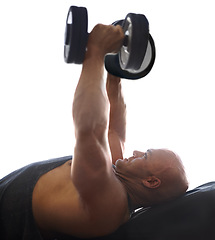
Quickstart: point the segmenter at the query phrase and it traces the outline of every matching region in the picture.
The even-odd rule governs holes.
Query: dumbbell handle
[[[127,47],[128,45],[129,37],[126,35],[123,42],[123,46]]]

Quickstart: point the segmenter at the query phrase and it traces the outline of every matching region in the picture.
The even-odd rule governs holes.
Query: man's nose
[[[135,151],[137,150],[133,151],[133,156],[136,157],[140,157],[144,156],[145,152],[137,151]]]

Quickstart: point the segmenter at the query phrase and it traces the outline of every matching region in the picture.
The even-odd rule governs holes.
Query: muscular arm
[[[112,52],[120,47],[124,37],[123,30],[112,26],[111,27],[98,25],[90,34],[88,42],[86,56],[83,65],[80,79],[75,92],[73,106],[73,116],[75,129],[76,143],[71,167],[66,163],[61,167],[57,168],[48,175],[44,175],[45,178],[37,188],[37,193],[34,192],[33,206],[38,225],[43,229],[49,233],[56,232],[68,234],[83,238],[88,238],[106,235],[114,231],[124,222],[128,220],[129,216],[127,198],[127,194],[124,188],[113,172],[110,149],[108,141],[108,132],[110,112],[110,105],[106,89],[106,82],[103,77],[104,65],[104,57],[107,52]],[[114,121],[112,121],[110,126],[115,126]]]
[[[116,160],[123,158],[123,154],[125,141],[126,137],[126,105],[125,105],[123,96],[122,92],[121,79],[110,74],[108,74],[107,81],[107,91],[110,103],[110,111],[109,130],[108,134],[110,149],[111,149],[112,159],[113,164],[115,164]]]
[[[103,76],[104,66],[104,57],[106,53],[114,51],[120,47],[124,36],[120,29],[112,26],[97,25],[91,33],[89,37],[86,55],[84,61],[80,78],[75,92],[73,106],[73,116],[75,129],[76,143],[74,151],[74,157],[71,172],[72,179],[81,196],[85,198],[92,197],[94,193],[98,193],[107,184],[107,180],[112,173],[111,158],[110,150],[108,140],[109,109],[110,107],[106,89],[106,83]]]

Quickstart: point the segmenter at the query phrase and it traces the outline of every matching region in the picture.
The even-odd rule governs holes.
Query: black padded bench
[[[161,205],[146,209],[142,209],[133,214],[132,218],[115,232],[108,236],[97,239],[107,240],[111,239],[112,240],[180,240],[215,240],[215,182],[210,182],[187,192],[184,196],[178,199]]]

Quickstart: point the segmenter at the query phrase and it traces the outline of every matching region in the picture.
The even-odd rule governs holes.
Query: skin
[[[123,183],[132,200],[133,208],[143,207],[142,206],[146,207],[161,203],[162,202],[167,201],[179,196],[185,192],[188,187],[188,183],[182,162],[179,156],[173,152],[167,149],[150,149],[145,152],[134,151],[132,157],[123,159],[118,159],[115,164],[115,170],[116,174],[120,179]]]
[[[32,203],[34,217],[44,239],[49,239],[58,233],[62,233],[83,238],[87,238],[101,236],[111,233],[130,218],[127,195],[136,196],[134,192],[128,192],[125,184],[123,178],[130,178],[135,190],[135,183],[134,179],[140,179],[143,184],[145,180],[146,189],[157,188],[161,185],[161,181],[158,176],[156,182],[148,179],[154,175],[147,176],[148,172],[159,171],[171,163],[167,160],[160,162],[159,155],[163,156],[163,150],[153,150],[150,157],[150,164],[146,160],[144,152],[134,151],[134,156],[128,159],[123,159],[123,155],[126,133],[126,108],[123,97],[120,79],[109,74],[107,76],[107,80],[104,79],[104,56],[108,53],[118,51],[123,43],[124,34],[120,26],[108,26],[99,24],[90,32],[85,59],[82,66],[82,70],[78,84],[75,92],[73,104],[73,118],[75,130],[76,144],[74,150],[73,161],[69,161],[57,168],[41,176],[34,189]],[[137,201],[138,197],[131,197],[133,202],[133,206],[138,206]],[[116,164],[116,169],[113,170],[112,164]]]
[[[172,156],[171,151],[164,149],[150,149],[145,152],[135,151],[133,152],[133,156],[129,158],[121,159],[120,159],[116,161],[116,171],[123,173],[125,172],[126,175],[133,177],[140,177],[138,178],[144,179],[151,175],[159,175],[159,172],[161,172],[173,165],[177,167],[178,163],[180,160],[177,156],[175,161],[174,161]]]

